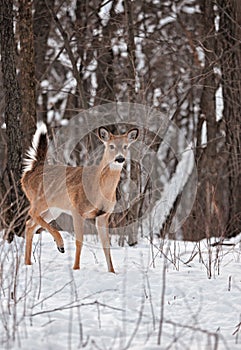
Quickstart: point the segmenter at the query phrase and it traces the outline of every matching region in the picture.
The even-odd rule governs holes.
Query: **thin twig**
[[[74,305],[67,306],[61,307],[56,308],[42,311],[31,314],[28,316],[33,317],[39,315],[51,313],[59,311],[61,311],[76,308],[87,306],[92,306],[97,305],[111,309],[115,311],[123,311],[123,309],[111,306],[100,302],[96,300],[97,301],[86,303],[82,303]]]

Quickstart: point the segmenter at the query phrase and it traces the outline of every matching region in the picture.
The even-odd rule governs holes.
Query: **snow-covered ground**
[[[25,240],[18,238],[10,245],[1,240],[0,245],[1,277],[0,302],[0,349],[22,349],[26,350],[51,349],[120,349],[146,350],[163,349],[209,349],[241,349],[241,335],[238,330],[241,319],[241,276],[240,237],[236,238],[235,245],[209,248],[206,240],[199,243],[190,243],[156,240],[154,245],[149,244],[148,239],[142,238],[137,246],[120,248],[116,239],[112,236],[112,255],[117,274],[108,273],[102,251],[95,237],[87,236],[83,250],[81,271],[72,271],[75,246],[73,236],[63,232],[66,250],[65,255],[58,252],[50,235],[46,231],[40,235],[35,235],[34,242],[33,266],[25,266],[23,261]]]

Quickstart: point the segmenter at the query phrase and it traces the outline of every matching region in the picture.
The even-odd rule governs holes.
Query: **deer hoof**
[[[65,253],[65,251],[64,247],[57,247],[59,251],[59,252],[64,253]]]

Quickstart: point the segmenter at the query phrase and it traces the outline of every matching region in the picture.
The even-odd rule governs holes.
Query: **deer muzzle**
[[[122,163],[124,163],[125,159],[122,155],[119,155],[115,158],[115,162]]]

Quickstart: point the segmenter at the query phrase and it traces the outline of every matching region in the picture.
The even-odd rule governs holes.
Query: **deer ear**
[[[127,134],[129,144],[130,143],[131,143],[137,140],[137,139],[139,135],[139,130],[135,128],[136,129],[131,129]]]
[[[102,142],[106,142],[110,140],[110,133],[106,128],[102,127],[100,127],[98,131],[98,136],[99,138]]]

